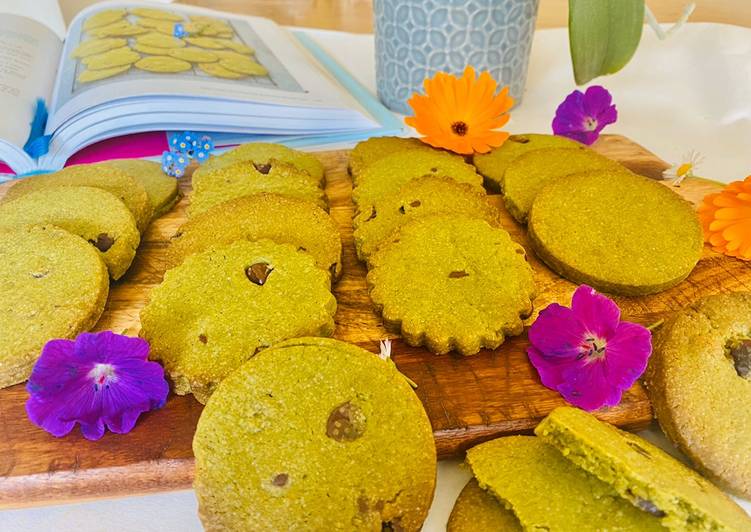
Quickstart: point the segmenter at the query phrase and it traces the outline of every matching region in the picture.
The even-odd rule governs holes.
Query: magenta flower
[[[148,361],[149,345],[145,340],[104,331],[97,333],[82,333],[75,340],[55,339],[46,343],[27,383],[27,390],[30,396],[26,404],[27,415],[32,422],[57,437],[66,436],[79,422],[83,436],[91,441],[102,437],[106,427],[114,433],[127,433],[133,428],[140,414],[164,406],[169,390],[162,367],[157,363]]]
[[[530,360],[537,370],[544,385],[559,392],[569,403],[589,411],[605,406],[615,406],[620,402],[623,391],[627,390],[645,371],[652,350],[650,330],[640,325],[620,320],[620,309],[613,301],[583,284],[574,292],[571,309],[554,303],[544,309],[529,330],[530,346],[527,351]]]
[[[578,90],[572,91],[557,108],[555,117],[552,122],[552,128],[555,135],[567,137],[587,145],[594,144],[603,128],[608,125],[616,122],[618,116],[616,107],[612,102],[612,96],[603,86],[595,85],[588,88],[584,94]]]

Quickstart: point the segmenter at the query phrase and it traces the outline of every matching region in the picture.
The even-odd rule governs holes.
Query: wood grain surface
[[[78,430],[59,440],[30,424],[23,407],[27,396],[22,384],[0,391],[0,507],[141,493],[189,487],[192,476],[191,438],[202,407],[191,397],[171,396],[165,408],[142,416],[134,430],[125,436],[108,433],[98,442],[85,441]],[[420,348],[408,347],[397,338],[393,345],[393,357],[400,370],[418,384],[417,392],[432,422],[439,455],[443,457],[459,454],[472,445],[497,436],[531,431],[541,418],[564,402],[558,394],[543,387],[525,355],[526,337],[510,339],[498,349],[465,358],[453,355],[436,356]],[[373,311],[364,280],[365,269],[356,259],[352,238],[351,182],[346,172],[347,151],[320,153],[326,167],[331,211],[341,230],[344,246],[344,275],[335,288],[338,304],[336,337],[376,352],[378,340],[394,335],[385,331],[378,316]],[[152,224],[143,239],[136,261],[124,279],[112,285],[107,308],[97,327],[137,335],[139,328],[138,313],[147,301],[149,289],[160,281],[163,273],[163,255],[168,239],[184,220],[187,200],[183,200],[174,210]],[[751,289],[751,265],[707,251],[690,278],[675,288],[653,296],[634,298],[616,298],[627,318],[651,324],[669,312],[680,309],[706,294]],[[620,136],[603,136],[594,148],[640,173],[657,178],[667,165],[639,146]],[[645,427],[651,420],[651,407],[641,385],[637,384],[625,394],[621,405],[596,413],[600,418],[630,429]],[[539,292],[534,304],[537,310],[554,301],[568,304],[575,286],[553,274],[530,253]],[[675,191],[695,201],[718,188],[716,183],[692,179]],[[504,224],[515,239],[527,247],[526,232],[507,215],[497,195],[490,198],[502,211]],[[189,182],[185,179],[182,190],[189,192]]]

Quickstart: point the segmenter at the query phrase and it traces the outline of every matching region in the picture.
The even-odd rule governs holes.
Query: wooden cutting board
[[[193,467],[191,441],[202,406],[191,397],[171,396],[165,408],[143,416],[129,435],[107,434],[97,442],[86,441],[77,430],[59,440],[30,424],[23,408],[27,396],[23,384],[0,391],[0,507],[141,493],[190,487]],[[513,338],[497,349],[466,358],[452,355],[438,356],[395,340],[391,351],[399,369],[418,384],[417,392],[432,422],[439,455],[445,457],[462,453],[466,448],[493,437],[531,431],[541,418],[564,401],[557,393],[543,387],[525,355],[526,337]],[[344,243],[344,275],[335,288],[338,304],[336,337],[376,352],[379,340],[391,336],[373,311],[365,285],[365,268],[356,259],[352,237],[351,181],[347,175],[347,151],[320,153],[326,166],[331,213],[339,225]],[[96,328],[138,334],[139,312],[147,300],[150,288],[159,283],[163,272],[163,254],[169,238],[185,219],[185,199],[172,212],[153,223],[144,238],[133,266],[123,280],[112,285],[108,305]],[[751,265],[707,251],[690,278],[675,288],[653,296],[634,298],[616,298],[627,318],[647,324],[708,294],[751,289]],[[637,172],[657,179],[667,165],[648,151],[621,136],[605,136],[594,146],[597,151],[618,160]],[[653,413],[643,389],[638,383],[626,393],[620,405],[596,413],[600,418],[629,429],[639,429],[649,424]],[[575,286],[552,273],[530,252],[529,259],[535,270],[538,292],[534,307],[539,310],[554,301],[568,304]],[[674,190],[695,202],[719,187],[716,183],[695,179]],[[504,210],[499,196],[491,199],[502,211],[505,228],[529,250],[525,232]],[[190,187],[188,180],[181,184],[186,194]],[[0,196],[8,186],[1,186]]]

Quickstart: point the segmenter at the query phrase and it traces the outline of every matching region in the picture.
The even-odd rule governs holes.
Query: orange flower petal
[[[751,175],[743,181],[739,181],[728,184],[720,193],[707,195],[698,209],[699,218],[704,231],[705,239],[710,245],[714,251],[746,260],[751,260]]]

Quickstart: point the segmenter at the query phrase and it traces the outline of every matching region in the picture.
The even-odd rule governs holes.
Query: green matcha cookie
[[[427,151],[437,151],[417,138],[407,138],[388,136],[382,137],[373,137],[363,141],[359,142],[349,154],[349,171],[356,185],[360,176],[369,165],[382,158],[393,153],[410,149],[423,149]]]
[[[193,192],[188,212],[191,218],[222,202],[244,196],[265,192],[275,193],[292,198],[310,202],[322,208],[327,209],[324,192],[308,173],[290,164],[280,162],[273,159],[269,163],[261,164],[250,161],[240,161],[230,165],[217,167],[210,171],[195,172],[192,178]]]
[[[395,366],[360,348],[331,339],[301,339],[282,343],[258,354],[221,383],[206,405],[199,421],[193,443],[196,465],[195,486],[201,519],[206,530],[386,530],[419,531],[428,512],[434,493],[436,470],[436,453],[431,426],[419,399]]]
[[[166,259],[168,269],[177,266],[188,256],[206,249],[223,246],[238,240],[256,240],[267,239],[279,243],[293,244],[298,250],[306,252],[313,256],[319,268],[330,272],[334,281],[341,275],[341,240],[336,224],[326,212],[309,202],[290,198],[276,194],[261,193],[242,197],[219,204],[196,216],[182,226],[171,240]]]
[[[117,280],[126,272],[132,262],[141,238],[132,215],[122,202],[112,194],[98,188],[65,186],[58,188],[44,188],[26,193],[14,199],[0,203],[0,228],[50,224],[57,226],[81,237],[98,249],[112,279]]]
[[[260,242],[237,241],[232,244],[190,256],[179,266],[166,272],[163,283],[153,289],[148,303],[141,313],[142,337],[150,342],[152,358],[161,361],[174,384],[175,392],[181,395],[191,393],[204,404],[217,384],[260,350],[282,340],[296,336],[333,335],[336,302],[329,290],[330,282],[328,272],[317,267],[312,257],[289,244],[278,244],[265,240]]]
[[[742,406],[751,404],[751,293],[733,293],[708,297],[678,314],[659,329],[655,339],[655,347],[646,375],[649,395],[659,423],[669,438],[689,457],[699,470],[721,486],[746,499],[751,498],[751,410]]]
[[[464,214],[484,220],[494,226],[500,226],[499,211],[487,201],[487,197],[482,189],[465,183],[458,183],[449,177],[426,176],[413,179],[401,187],[397,193],[387,195],[377,200],[370,210],[359,214],[354,219],[354,238],[358,256],[362,259],[366,259],[376,251],[381,243],[402,226],[415,219],[432,214],[446,214],[451,213]]]
[[[557,449],[567,460],[612,486],[623,497],[635,506],[660,518],[663,525],[672,530],[751,530],[751,518],[719,489],[695,472],[645,440],[601,421],[585,411],[570,407],[560,407],[555,410],[538,425],[535,432],[541,439]]]
[[[566,176],[546,185],[535,200],[529,217],[528,230],[536,254],[555,272],[576,283],[586,283],[601,291],[634,296],[656,293],[676,285],[688,276],[700,258],[703,247],[703,236],[698,218],[691,204],[660,183],[638,175],[619,171],[599,170]]]
[[[69,166],[55,173],[35,175],[18,181],[8,190],[4,200],[14,199],[30,192],[45,189],[73,186],[77,187],[82,186],[98,188],[110,192],[123,202],[133,215],[136,221],[139,231],[144,232],[151,219],[153,211],[149,201],[145,187],[130,175],[121,169],[108,163],[97,163]]]
[[[94,326],[102,313],[107,299],[109,284],[107,269],[95,249],[79,237],[53,226],[38,226],[15,229],[0,229],[0,389],[18,383],[27,379],[46,341],[57,338],[75,338],[77,334]]]
[[[504,507],[495,496],[480,487],[475,479],[471,479],[462,491],[456,501],[447,524],[447,532],[514,532],[523,530],[518,520],[512,512]]]
[[[389,328],[401,328],[401,334],[410,345],[426,345],[430,350],[440,354],[455,350],[464,355],[476,354],[481,348],[494,349],[502,343],[507,335],[519,335],[523,329],[522,318],[531,314],[534,291],[533,271],[526,261],[523,248],[512,240],[505,230],[490,226],[487,222],[464,215],[451,214],[426,216],[407,224],[390,240],[384,243],[371,258],[371,269],[367,276],[372,301]]]
[[[536,150],[548,148],[585,149],[585,146],[573,140],[560,136],[540,134],[521,134],[519,135],[511,135],[504,144],[488,153],[484,154],[476,154],[473,158],[473,163],[477,169],[486,179],[486,185],[493,191],[504,191],[503,181],[506,169],[515,159],[522,155]]]
[[[510,436],[483,443],[467,451],[467,462],[480,486],[493,494],[514,513],[525,530],[575,531],[604,530],[636,531],[653,530],[663,530],[659,520],[653,516],[636,508],[620,497],[609,485],[575,466],[553,447],[534,437],[526,436]]]
[[[257,142],[240,145],[220,155],[212,157],[201,165],[193,174],[194,178],[208,172],[239,162],[251,161],[261,166],[269,164],[273,160],[292,165],[308,173],[316,184],[323,185],[324,181],[324,167],[318,158],[311,154],[291,149],[283,145]]]
[[[566,175],[585,171],[602,169],[614,172],[629,172],[626,168],[614,161],[592,151],[583,149],[579,150],[567,148],[553,148],[549,149],[539,149],[520,156],[510,163],[505,172],[504,183],[504,201],[509,212],[519,223],[526,223],[529,212],[535,198],[545,185]]]
[[[108,161],[107,164],[116,167],[129,175],[143,186],[152,210],[152,220],[161,216],[172,209],[181,197],[177,180],[165,174],[158,162],[139,159],[121,159]]]
[[[374,203],[385,196],[396,192],[409,181],[414,178],[428,175],[449,177],[460,183],[467,183],[476,187],[481,191],[482,183],[482,177],[474,171],[474,167],[464,162],[463,158],[457,155],[433,150],[412,149],[398,152],[383,157],[370,165],[361,175],[352,193],[353,200],[359,212],[369,212]]]

